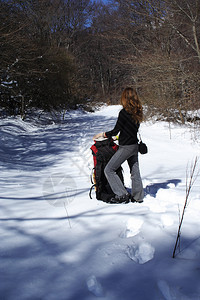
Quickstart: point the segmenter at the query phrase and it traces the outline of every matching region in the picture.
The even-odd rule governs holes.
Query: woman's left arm
[[[99,133],[94,136],[93,135],[93,140],[95,140],[101,137],[105,138],[106,137],[105,132],[100,132],[102,133]]]

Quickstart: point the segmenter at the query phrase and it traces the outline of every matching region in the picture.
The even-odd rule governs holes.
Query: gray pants
[[[116,171],[121,165],[121,164],[127,160],[130,168],[131,177],[132,181],[132,191],[131,193],[135,200],[142,200],[144,197],[144,192],[141,178],[139,169],[138,158],[138,147],[137,143],[132,145],[128,145],[120,146],[116,153],[112,156],[110,160],[106,166],[104,172],[107,179],[111,187],[111,188],[116,195],[121,196],[127,194],[127,191],[124,186],[119,177],[116,173]]]

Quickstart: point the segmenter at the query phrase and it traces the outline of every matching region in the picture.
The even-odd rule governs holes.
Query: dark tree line
[[[110,0],[106,5],[100,2],[95,2],[88,0],[0,0],[0,16],[1,20],[0,31],[0,76],[1,80],[0,89],[0,105],[11,113],[24,113],[26,109],[34,107],[49,110],[54,109],[65,109],[73,107],[79,103],[99,102],[116,103],[123,88],[129,85],[136,87],[144,103],[148,105],[149,111],[153,114],[158,112],[161,116],[169,119],[174,117],[185,123],[186,111],[199,108],[200,104],[200,0],[137,0]]]

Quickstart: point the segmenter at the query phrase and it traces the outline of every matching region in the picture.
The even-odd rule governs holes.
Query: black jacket
[[[114,129],[105,133],[107,137],[109,137],[116,136],[120,131],[119,141],[119,145],[126,145],[137,144],[138,142],[137,134],[139,126],[140,126],[139,123],[134,122],[134,121],[129,113],[123,108],[119,113],[117,121],[115,126]]]

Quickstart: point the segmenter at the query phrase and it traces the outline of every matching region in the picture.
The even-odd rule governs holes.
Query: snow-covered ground
[[[186,127],[181,127],[162,122],[146,122],[141,125],[142,138],[149,148],[149,154],[139,156],[141,174],[146,195],[143,203],[117,204],[107,204],[96,200],[93,192],[93,199],[89,199],[90,175],[93,164],[90,147],[93,143],[92,137],[95,133],[113,129],[120,106],[112,106],[103,108],[95,113],[84,113],[79,111],[68,113],[63,124],[24,122],[17,118],[0,119],[1,130],[0,159],[1,164],[0,209],[0,300],[90,300],[98,298],[109,300],[195,300],[200,299],[200,184],[199,176],[193,186],[182,226],[180,250],[174,259],[172,258],[179,222],[185,199],[186,179],[189,175],[195,157],[199,156],[200,144],[193,139],[194,133]],[[128,167],[125,163],[123,167],[126,186],[130,188],[130,179]]]

